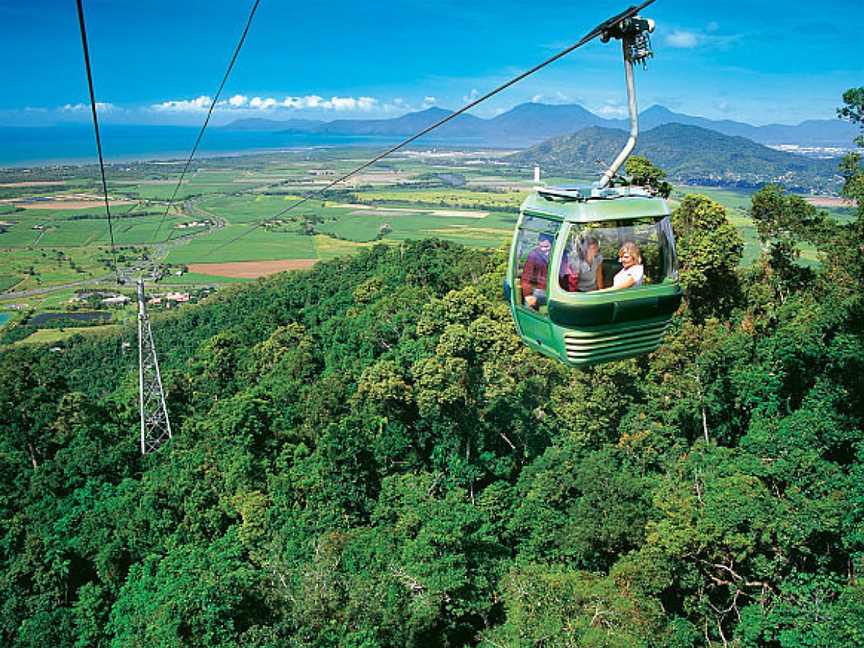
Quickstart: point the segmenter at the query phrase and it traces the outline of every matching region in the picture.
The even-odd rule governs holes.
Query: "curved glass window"
[[[567,292],[589,292],[601,289],[623,289],[661,283],[666,280],[677,280],[677,263],[674,237],[669,216],[660,219],[648,218],[623,221],[581,224],[574,224],[571,228],[559,268],[558,279],[560,287]]]
[[[549,277],[549,265],[551,261],[556,237],[560,228],[560,222],[529,215],[525,215],[520,226],[515,251],[514,293],[515,303],[545,314],[548,300],[547,282]]]

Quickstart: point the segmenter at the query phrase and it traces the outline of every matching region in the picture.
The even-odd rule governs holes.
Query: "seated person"
[[[633,242],[628,241],[623,244],[619,251],[619,261],[624,267],[614,276],[612,289],[622,289],[632,287],[639,287],[643,285],[644,269],[640,248]]]
[[[549,258],[553,241],[553,235],[543,232],[538,235],[538,244],[529,254],[526,260],[521,277],[521,286],[524,302],[527,306],[536,310],[547,302],[547,294],[546,290]]]
[[[604,285],[603,271],[602,264],[603,260],[598,241],[592,236],[586,236],[581,240],[576,254],[572,254],[570,250],[566,251],[562,260],[560,275],[560,282],[563,289],[569,292],[587,292],[602,289]]]

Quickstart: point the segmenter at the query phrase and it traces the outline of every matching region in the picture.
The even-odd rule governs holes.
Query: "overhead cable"
[[[121,283],[121,277],[117,264],[114,238],[107,187],[99,126],[97,112],[97,107],[94,90],[86,28],[82,0],[76,0],[87,78],[99,163],[106,215],[108,224],[112,261],[114,270],[118,283]]]
[[[219,86],[211,102],[205,119],[178,181],[166,206],[165,211],[151,239],[151,244],[155,241],[167,217],[169,212],[205,132],[213,112],[244,43],[260,0],[255,0],[248,17],[243,31]],[[170,232],[166,242],[171,240]]]

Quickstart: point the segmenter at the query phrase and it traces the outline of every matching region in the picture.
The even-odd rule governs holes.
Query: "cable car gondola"
[[[678,277],[674,238],[667,201],[638,186],[613,186],[612,179],[635,147],[639,129],[632,63],[644,63],[652,55],[648,34],[654,29],[654,22],[635,15],[617,23],[602,34],[603,43],[613,38],[622,40],[631,127],[629,141],[598,182],[592,187],[539,187],[523,202],[511,247],[508,271],[504,287],[519,336],[531,347],[570,366],[578,367],[641,355],[657,349],[683,296]]]

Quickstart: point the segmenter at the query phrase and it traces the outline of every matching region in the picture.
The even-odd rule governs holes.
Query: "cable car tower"
[[[157,449],[172,436],[151,327],[145,304],[143,278],[139,278],[137,284],[139,362],[140,449],[144,455]],[[108,193],[95,94],[91,69],[85,19],[82,0],[76,0],[82,44],[101,179],[102,188],[111,246],[112,262],[118,285],[126,283],[125,273],[117,265],[114,236],[111,221],[110,202]]]
[[[139,360],[140,445],[142,454],[145,455],[156,450],[166,441],[173,437],[166,405],[159,366],[149,318],[146,309],[143,279],[138,278],[137,283]]]

